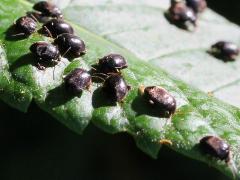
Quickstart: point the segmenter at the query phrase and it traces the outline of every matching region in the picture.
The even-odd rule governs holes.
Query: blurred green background
[[[216,170],[200,162],[196,162],[172,151],[165,147],[160,151],[158,160],[154,160],[143,153],[136,147],[133,139],[125,134],[111,135],[105,133],[90,125],[82,136],[73,133],[41,110],[40,111],[34,103],[31,107],[28,114],[24,114],[15,110],[0,102],[0,111],[1,115],[0,122],[0,140],[1,144],[0,153],[0,179],[3,180],[96,180],[136,180],[185,179],[200,179],[215,179],[222,180],[227,178]],[[234,0],[222,1],[211,0],[207,1],[210,7],[230,20],[236,23],[240,24],[240,0]]]

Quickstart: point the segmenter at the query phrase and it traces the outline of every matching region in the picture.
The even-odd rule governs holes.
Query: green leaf
[[[113,38],[109,38],[110,35],[120,31],[125,31],[129,28],[136,29],[143,25],[160,24],[165,28],[173,29],[178,33],[176,37],[183,35],[188,36],[187,32],[181,31],[165,22],[163,18],[163,5],[167,6],[167,3],[152,5],[157,0],[147,1],[139,0],[138,4],[126,1],[99,1],[98,5],[88,1],[74,1],[68,5],[66,1],[62,1],[66,20],[71,22],[77,34],[86,42],[88,51],[86,55],[71,62],[66,59],[62,58],[60,63],[55,68],[55,72],[53,77],[54,68],[48,68],[44,71],[38,70],[34,64],[36,60],[30,53],[29,48],[32,43],[39,40],[52,41],[52,39],[42,36],[37,33],[26,39],[14,41],[8,38],[7,33],[8,29],[18,17],[24,15],[26,11],[31,10],[32,5],[24,0],[2,0],[0,6],[0,40],[1,45],[0,62],[0,98],[10,105],[22,111],[26,111],[33,100],[41,108],[53,116],[75,132],[81,133],[90,121],[103,130],[110,133],[126,132],[132,135],[140,148],[151,156],[156,158],[161,145],[159,140],[164,139],[171,140],[173,144],[170,148],[189,157],[205,162],[217,168],[232,177],[232,166],[237,168],[236,175],[240,177],[240,157],[239,153],[240,133],[240,110],[203,93],[174,78],[160,69],[150,65],[135,56],[140,54],[133,51],[133,43],[137,38],[141,39],[145,35],[134,31],[128,35],[120,33],[122,43]],[[91,92],[84,91],[81,97],[70,98],[63,87],[63,76],[76,67],[82,67],[89,70],[92,64],[96,63],[99,58],[111,52],[121,53],[128,60],[129,68],[124,70],[122,74],[132,89],[122,104],[109,105],[107,98],[101,90],[101,84],[94,83]],[[161,86],[168,90],[177,99],[177,111],[171,120],[164,118],[159,118],[142,100],[138,93],[139,85],[147,86],[152,85]],[[207,135],[214,135],[222,137],[231,145],[231,166],[212,158],[201,153],[197,146],[200,139]],[[148,47],[136,40],[134,48],[140,48],[143,55],[152,54],[152,58],[158,55],[158,49],[154,45],[160,44],[161,39],[151,37],[147,43],[153,43]],[[210,21],[226,22],[209,12]],[[103,21],[101,13],[105,12],[106,18],[112,18],[108,21]],[[152,13],[159,18],[149,19],[147,15]],[[134,12],[136,11],[147,16],[139,18]],[[169,37],[166,30],[160,37]],[[213,37],[205,35],[201,40],[206,40]],[[176,47],[171,47],[173,52],[177,51]],[[189,41],[189,46],[197,44]],[[122,21],[131,23],[124,25]],[[89,31],[97,31],[98,35]],[[169,40],[174,41],[173,35]],[[149,29],[142,27],[143,31]],[[87,10],[88,14],[84,14]],[[124,44],[125,48],[121,48]]]

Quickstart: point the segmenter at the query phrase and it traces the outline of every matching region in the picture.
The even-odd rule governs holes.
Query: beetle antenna
[[[91,76],[91,77],[99,79],[103,81],[104,83],[105,81],[105,79],[101,77],[97,76],[93,76],[95,75]]]
[[[53,69],[53,80],[55,80],[55,72],[56,66],[54,66]]]
[[[117,72],[111,72],[106,74],[108,75],[112,76],[110,75],[116,75],[120,73],[119,71]]]
[[[101,75],[105,77],[109,77],[109,75],[108,74],[100,73],[95,73],[92,75]]]
[[[56,66],[54,66],[53,69],[53,80],[55,80],[55,74]],[[59,65],[57,64],[56,64],[57,66]]]
[[[97,69],[93,67],[91,69],[95,70],[96,72],[97,70]]]
[[[12,37],[23,36],[26,34],[24,33],[19,33],[11,35]]]
[[[55,74],[56,66],[57,66],[61,67],[60,66],[58,62],[55,66],[54,64],[53,73],[53,80],[55,80]],[[61,61],[60,60],[60,64],[61,62],[65,65],[66,65],[65,62]]]
[[[40,23],[36,17],[32,14],[30,14],[31,18],[33,19],[38,23]]]
[[[43,26],[47,33],[48,33],[49,37],[53,38],[52,34],[49,29],[45,26]]]
[[[63,54],[62,56],[64,57],[71,49],[71,47],[69,47]]]

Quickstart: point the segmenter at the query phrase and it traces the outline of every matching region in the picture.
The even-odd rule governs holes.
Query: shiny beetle
[[[128,67],[127,63],[124,57],[119,54],[109,54],[100,59],[99,60],[97,67],[98,72],[106,74],[111,73],[116,73],[123,69]]]
[[[49,3],[51,2],[43,1],[39,1],[41,2],[36,2],[38,3],[34,4],[33,9],[40,12],[45,16],[55,17],[59,18],[63,18],[61,17],[63,16],[59,8],[53,4]]]
[[[79,95],[85,89],[89,90],[92,83],[92,79],[90,74],[85,70],[81,68],[77,68],[70,73],[64,78],[65,84],[66,89],[74,95]]]
[[[175,113],[176,109],[176,101],[175,99],[168,91],[161,87],[156,86],[152,86],[144,87],[142,85],[140,88],[139,87],[140,93],[147,102],[154,108],[158,108],[159,110],[159,114],[163,114],[166,117],[170,117]]]
[[[58,46],[59,49],[62,54],[62,56],[67,56],[71,58],[76,58],[81,56],[85,54],[86,53],[86,49],[84,41],[82,40],[78,37],[72,34],[61,34],[54,40],[54,44]]]
[[[230,61],[235,60],[237,56],[238,56],[240,51],[239,47],[235,44],[231,42],[224,41],[220,41],[211,46],[211,48],[209,52],[216,57],[225,61]]]
[[[196,25],[197,17],[193,10],[191,8],[187,7],[185,3],[181,1],[176,1],[172,2],[171,6],[166,14],[167,17],[169,21],[173,24],[174,24],[179,27],[187,30],[191,30],[191,31],[195,29]]]
[[[52,19],[50,20],[44,24],[43,25],[41,30],[40,31],[40,32],[49,36],[55,38],[60,35],[66,33],[73,34],[74,32],[74,31],[71,25],[70,25],[64,21],[59,19]]]
[[[117,102],[122,102],[125,97],[129,91],[130,89],[130,85],[129,87],[123,78],[120,74],[114,74],[110,76],[109,76],[105,81],[103,85],[103,89],[111,99],[112,101]]]
[[[50,66],[55,65],[59,62],[60,58],[60,53],[57,47],[47,42],[41,41],[39,42],[37,42],[31,45],[30,50],[36,57],[37,58],[38,68],[42,70],[46,69],[45,68],[45,66]]]
[[[37,27],[37,23],[34,19],[27,16],[23,16],[18,19],[17,20],[14,25],[15,25],[15,27],[18,33],[13,36],[23,36],[27,37],[29,36],[36,31]]]

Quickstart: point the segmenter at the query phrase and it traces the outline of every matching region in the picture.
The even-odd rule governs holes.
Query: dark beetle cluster
[[[31,35],[32,33],[36,32],[38,24],[37,26],[38,21],[39,22],[45,22],[53,18],[55,18],[59,19],[63,17],[61,12],[60,9],[56,6],[48,2],[44,1],[40,1],[33,6],[33,9],[37,11],[28,12],[27,11],[26,16],[20,17],[15,23],[15,28],[17,32],[14,36],[18,36],[27,37]]]
[[[105,56],[99,60],[98,64],[95,67],[95,72],[92,74],[97,74],[101,75],[101,74],[105,75],[105,79],[103,85],[103,89],[113,101],[122,102],[125,97],[130,89],[130,87],[126,82],[122,76],[120,71],[128,67],[127,63],[124,57],[118,54],[110,54],[106,56]]]
[[[179,27],[188,30],[193,30],[195,29],[198,17],[198,14],[204,11],[204,10],[207,6],[207,4],[205,0],[171,0],[171,5],[166,15],[169,21]]]
[[[179,27],[190,31],[194,30],[197,24],[197,20],[200,13],[201,13],[206,9],[207,5],[206,0],[171,0],[171,4],[166,14],[167,19],[173,24],[174,24]],[[232,61],[236,59],[240,52],[240,48],[235,44],[231,42],[225,41],[219,41],[211,46],[210,50],[208,52],[217,58],[222,60],[226,62],[227,61]]]
[[[79,57],[86,53],[86,47],[84,41],[75,35],[74,34],[74,30],[72,26],[63,20],[63,15],[58,7],[46,1],[37,2],[32,8],[36,11],[27,12],[26,16],[21,17],[15,22],[14,27],[18,32],[12,36],[18,36],[27,37],[36,32],[39,23],[43,23],[42,27],[38,31],[41,34],[53,38],[52,43],[41,41],[33,43],[29,49],[36,59],[36,64],[39,70],[43,70],[47,67],[57,65],[61,58],[61,56],[71,59]],[[127,68],[127,63],[124,57],[118,54],[109,54],[100,59],[96,67],[94,73],[90,72],[81,68],[77,68],[67,75],[64,79],[66,89],[73,95],[79,95],[84,89],[89,90],[92,83],[92,76],[105,80],[104,81],[102,88],[111,99],[116,102],[121,102],[125,97],[130,89],[130,88],[125,81],[120,72],[121,69]]]
[[[127,68],[127,63],[124,57],[118,54],[110,54],[106,56],[105,56],[99,60],[98,64],[90,71],[92,72],[87,72],[86,70],[79,68],[78,68],[74,70],[65,77],[65,87],[71,92],[76,95],[80,94],[84,89],[89,89],[92,82],[92,77],[95,78],[99,78],[103,80],[104,81],[102,87],[103,91],[107,94],[111,101],[118,102],[122,102],[125,97],[130,89],[123,77],[121,75],[120,70],[126,68]]]
[[[60,9],[55,5],[45,1],[41,1],[37,3],[33,6],[33,9],[36,11],[27,12],[27,16],[28,16],[42,23],[44,23],[48,21],[53,18],[57,18],[58,19],[63,18],[63,16]]]
[[[15,34],[27,37],[37,31],[38,23],[41,23],[40,19],[44,18],[44,19],[48,21],[44,23],[41,28],[38,32],[49,37],[54,38],[53,43],[39,41],[31,45],[30,50],[36,58],[37,62],[37,67],[42,70],[47,66],[54,66],[61,60],[60,56],[64,56],[73,59],[81,56],[86,53],[86,49],[84,41],[75,35],[74,36],[74,31],[71,25],[67,23],[63,20],[63,16],[59,8],[54,5],[46,1],[42,1],[35,4],[32,8],[37,11],[29,12],[28,11],[27,15],[20,18],[16,21],[15,26],[19,33]]]
[[[74,30],[71,25],[67,23],[63,20],[63,16],[60,10],[54,5],[46,1],[42,1],[35,4],[32,8],[37,11],[27,12],[27,15],[18,19],[15,24],[16,28],[26,37],[37,31],[37,26],[39,22],[44,22],[41,28],[38,32],[46,36],[53,38],[53,42],[52,43],[41,41],[33,43],[30,47],[30,50],[36,58],[37,66],[39,70],[44,70],[48,66],[55,66],[60,60],[62,56],[72,59],[84,55],[86,51],[85,43],[78,37],[74,34]],[[67,75],[64,79],[66,89],[73,95],[79,95],[84,89],[89,90],[92,83],[92,76],[96,78],[103,79],[104,81],[102,88],[111,99],[116,102],[122,102],[130,89],[120,72],[122,69],[127,68],[127,63],[124,57],[118,54],[109,54],[100,59],[98,63],[93,70],[90,72],[81,68],[77,68]]]

